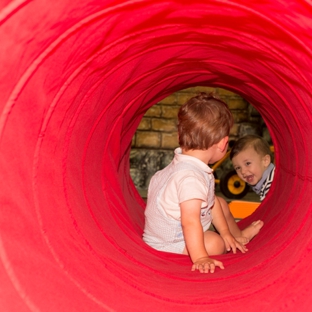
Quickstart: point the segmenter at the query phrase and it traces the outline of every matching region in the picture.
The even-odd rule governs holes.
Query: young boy
[[[178,115],[179,148],[176,149],[174,159],[166,168],[157,172],[151,179],[148,191],[148,198],[145,213],[145,225],[143,237],[144,241],[153,248],[162,251],[189,255],[193,263],[192,270],[198,270],[202,273],[214,272],[216,267],[224,268],[222,262],[211,258],[210,255],[219,255],[231,250],[235,253],[237,249],[244,253],[248,250],[244,245],[255,236],[263,226],[263,222],[259,220],[241,231],[238,227],[226,203],[220,204],[220,200],[214,195],[214,178],[212,170],[208,165],[214,163],[223,157],[227,150],[230,129],[233,124],[232,114],[225,103],[204,92],[197,96],[192,98],[180,108]],[[212,222],[218,233],[208,230]]]
[[[261,137],[256,135],[247,135],[235,141],[230,154],[230,159],[232,160],[233,166],[240,178],[247,183],[252,186],[253,191],[260,195],[260,202],[264,199],[266,195],[269,191],[273,180],[274,179],[275,167],[272,161],[272,155],[269,144]]]

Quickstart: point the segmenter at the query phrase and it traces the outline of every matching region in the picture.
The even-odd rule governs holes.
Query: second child
[[[240,178],[248,184],[251,185],[254,192],[260,195],[260,201],[263,200],[269,191],[274,178],[275,168],[274,164],[272,162],[272,155],[269,144],[261,137],[256,135],[247,135],[242,137],[235,142],[230,153],[230,159],[232,160],[233,166]]]

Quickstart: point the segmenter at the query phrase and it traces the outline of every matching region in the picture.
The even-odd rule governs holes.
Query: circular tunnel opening
[[[152,106],[144,114],[132,139],[130,157],[130,175],[136,187],[142,198],[146,201],[147,197],[147,191],[150,179],[157,171],[162,169],[168,165],[172,160],[174,153],[174,149],[178,147],[177,120],[178,109],[190,98],[197,95],[201,92],[205,92],[213,95],[225,101],[232,112],[234,119],[234,124],[230,132],[228,152],[230,150],[237,139],[248,134],[255,134],[261,136],[269,144],[273,150],[274,146],[268,129],[259,113],[253,106],[240,96],[228,90],[220,88],[216,88],[197,86],[197,87],[180,90],[168,96]],[[249,186],[238,177],[227,154],[223,160],[212,165],[211,166],[214,171],[215,181],[215,192],[228,201],[239,199],[255,202],[260,202],[260,196],[253,192]],[[272,161],[274,163],[274,156],[272,152]]]
[[[7,310],[55,311],[82,310],[94,311],[151,310],[198,311],[208,307],[212,312],[227,308],[237,311],[256,302],[259,311],[269,304],[278,309],[295,307],[300,303],[302,309],[310,305],[308,277],[312,275],[310,238],[311,184],[310,147],[311,111],[309,102],[311,91],[310,79],[311,49],[309,17],[312,8],[303,1],[288,6],[283,2],[260,4],[240,2],[196,1],[188,6],[182,1],[129,1],[84,1],[78,4],[62,1],[56,7],[30,2],[10,3],[1,10],[1,41],[5,54],[1,54],[2,107],[0,119],[1,149],[1,197],[3,213],[1,220],[0,247],[2,287],[4,294],[1,304]],[[199,85],[221,87],[239,94],[254,105],[265,120],[275,144],[277,168],[276,181],[267,199],[253,216],[266,222],[260,235],[250,243],[248,254],[222,255],[226,269],[209,276],[192,273],[188,257],[165,254],[152,250],[142,242],[144,202],[136,191],[129,173],[129,157],[132,137],[143,115],[154,103],[178,90]],[[34,10],[39,13],[35,19],[27,18]],[[251,220],[245,218],[242,226]]]

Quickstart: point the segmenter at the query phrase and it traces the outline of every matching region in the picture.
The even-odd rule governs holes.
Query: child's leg
[[[238,241],[243,244],[245,244],[249,242],[252,238],[258,234],[263,225],[263,222],[259,220],[254,222],[244,229],[240,230],[231,212],[227,203],[223,198],[219,197],[218,198],[224,215],[231,233],[236,239]]]
[[[224,241],[221,237],[220,235],[213,231],[207,230],[208,231],[204,232],[204,240],[205,248],[209,256],[218,255],[220,255],[226,253],[226,249]],[[183,254],[189,255],[188,254],[188,252],[186,248],[185,248],[183,252]]]
[[[220,235],[215,232],[208,230],[205,233],[204,231],[204,236],[205,250],[206,248],[208,254],[213,256],[214,255],[218,255],[226,253],[226,247],[224,241]]]

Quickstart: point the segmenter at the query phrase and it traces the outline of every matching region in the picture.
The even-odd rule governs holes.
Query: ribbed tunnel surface
[[[311,208],[312,174],[311,123],[312,9],[310,1],[197,1],[128,1],[88,0],[28,1],[1,1],[0,22],[0,92],[1,96],[0,135],[0,203],[1,207],[0,230],[1,287],[0,306],[3,311],[201,311],[308,311],[312,304],[311,294],[312,279]],[[220,256],[227,269],[208,275],[190,271],[191,263],[187,257],[156,252],[145,245],[141,239],[145,204],[136,191],[129,174],[129,155],[132,137],[145,111],[160,100],[175,91],[198,85],[221,87],[240,94],[260,112],[270,130],[276,149],[277,174],[271,192],[254,215],[240,222],[244,225],[261,218],[266,223],[260,234],[250,243],[248,253]]]

